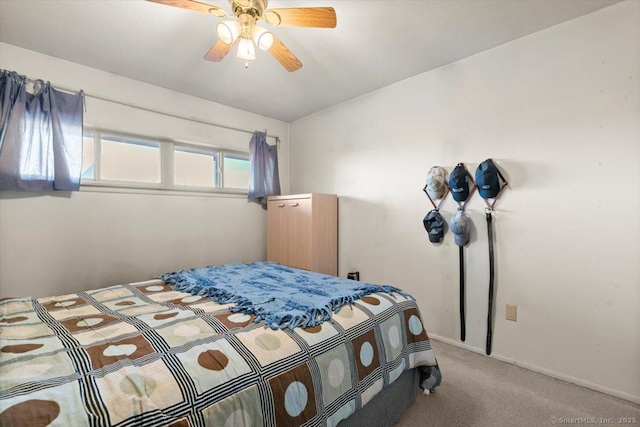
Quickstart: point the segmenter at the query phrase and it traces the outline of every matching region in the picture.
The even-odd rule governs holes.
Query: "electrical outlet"
[[[506,304],[506,320],[517,322],[517,307],[516,305]]]

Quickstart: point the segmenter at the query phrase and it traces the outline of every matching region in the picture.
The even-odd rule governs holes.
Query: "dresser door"
[[[287,200],[268,200],[267,221],[267,260],[280,263],[284,265],[288,265],[288,255],[289,233]]]
[[[292,199],[283,201],[286,205],[284,208],[287,215],[288,233],[287,239],[289,244],[288,265],[294,267],[308,270],[312,269],[312,202],[310,198]]]

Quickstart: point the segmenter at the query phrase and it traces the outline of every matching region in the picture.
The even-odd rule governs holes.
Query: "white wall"
[[[491,156],[505,172],[510,184],[495,213],[497,297],[493,345],[496,356],[636,401],[640,400],[640,19],[640,2],[630,0],[515,41],[464,60],[406,80],[290,124],[292,192],[326,192],[340,195],[339,266],[342,277],[351,269],[360,270],[363,281],[396,284],[416,296],[431,334],[459,342],[458,253],[450,231],[441,246],[430,244],[421,221],[431,207],[422,190],[429,167],[443,164],[450,172],[457,162],[465,162],[473,174],[478,163]],[[485,351],[488,278],[487,234],[483,202],[476,193],[468,209],[476,227],[466,252],[467,284],[467,346]],[[505,321],[505,303],[518,305],[518,323]],[[456,208],[451,198],[441,208],[448,221]]]
[[[178,269],[230,262],[264,260],[266,256],[266,215],[260,206],[240,196],[184,196],[147,194],[101,193],[89,190],[71,193],[37,194],[0,192],[0,296],[54,295],[141,280]],[[0,67],[70,88],[82,88],[88,93],[238,128],[268,130],[270,135],[280,135],[280,172],[284,191],[288,190],[288,123],[260,116],[9,45],[0,43]],[[84,123],[104,128],[154,137],[172,138],[248,151],[249,134],[172,118],[88,97]]]

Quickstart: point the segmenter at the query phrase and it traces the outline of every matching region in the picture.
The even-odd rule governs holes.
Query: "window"
[[[231,188],[248,189],[249,185],[249,161],[248,156],[241,156],[233,154],[224,153],[224,170],[223,179],[226,188]]]
[[[100,178],[109,181],[111,180],[146,183],[161,183],[161,178],[160,165],[161,161],[160,152],[160,143],[146,142],[109,135],[101,135],[100,145],[101,149]]]
[[[206,187],[214,188],[218,186],[218,177],[219,173],[218,164],[218,156],[216,152],[200,150],[186,147],[176,146],[174,154],[175,185]]]
[[[203,191],[214,192],[224,190],[228,192],[246,193],[249,182],[249,162],[247,153],[196,145],[190,145],[164,140],[159,141],[137,136],[131,136],[95,130],[84,133],[83,150],[82,185],[100,185],[114,187],[147,188],[182,191]]]
[[[95,180],[95,168],[94,164],[95,160],[95,154],[94,133],[83,133],[83,161],[82,168],[81,181],[88,180]]]

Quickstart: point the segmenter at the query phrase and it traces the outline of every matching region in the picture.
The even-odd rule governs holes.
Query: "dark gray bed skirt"
[[[407,410],[414,402],[419,391],[420,369],[412,369],[407,371],[403,372],[397,380],[390,385],[386,387],[361,409],[357,411],[346,419],[340,422],[337,427],[390,427],[396,424],[403,416]]]

